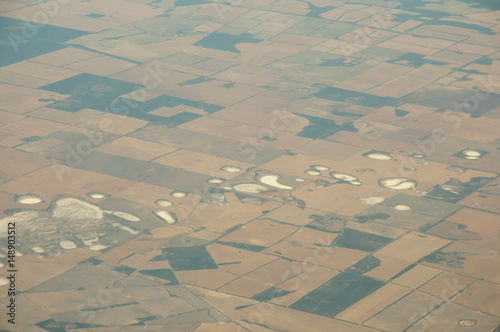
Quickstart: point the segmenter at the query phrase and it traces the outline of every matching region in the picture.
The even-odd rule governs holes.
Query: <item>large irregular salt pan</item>
[[[403,190],[415,188],[417,184],[415,181],[404,178],[385,178],[378,181],[379,185],[383,187],[395,190]]]
[[[265,175],[260,178],[260,182],[279,189],[290,190],[294,189],[293,187],[279,183],[278,181],[279,177],[278,175]]]
[[[259,184],[251,183],[241,183],[243,184],[238,184],[233,186],[232,189],[239,192],[246,193],[258,193],[267,191],[267,187],[263,186]]]
[[[335,171],[333,171],[329,173],[331,177],[341,181],[343,181],[352,185],[357,186],[361,186],[363,183],[355,176],[346,173]]]
[[[354,176],[345,173],[337,172],[332,172],[330,175],[334,178],[345,181],[350,182],[359,180],[358,179],[358,178]]]
[[[103,211],[99,207],[89,203],[73,198],[64,198],[57,201],[53,213],[54,218],[69,219],[101,219],[103,216]]]
[[[0,220],[0,238],[5,237],[7,236],[8,228],[9,223],[16,223],[16,227],[19,228],[21,225],[30,221],[37,217],[39,215],[38,211],[22,211],[24,212],[19,212],[11,216],[1,219]]]

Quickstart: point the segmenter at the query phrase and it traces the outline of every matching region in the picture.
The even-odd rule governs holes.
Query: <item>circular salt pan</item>
[[[106,197],[106,195],[102,193],[94,192],[92,192],[86,195],[90,197],[90,198],[97,199],[101,199]]]
[[[160,199],[155,202],[155,203],[160,206],[164,207],[168,207],[172,205],[172,202],[169,201],[164,199]]]
[[[449,185],[442,185],[441,184],[440,189],[447,191],[453,192],[455,189],[455,188]]]
[[[319,171],[326,171],[330,170],[330,167],[325,166],[321,165],[313,165],[315,166],[311,166],[311,168],[316,170]]]
[[[33,247],[32,250],[37,253],[43,253],[44,251],[44,249],[40,247]]]
[[[315,170],[310,169],[304,172],[309,175],[316,176],[320,175],[320,172]]]
[[[464,327],[471,327],[476,325],[477,324],[477,320],[473,319],[462,319],[457,322],[457,325]]]
[[[172,224],[176,222],[176,218],[170,213],[167,211],[163,211],[164,210],[160,211],[155,211],[155,214],[160,218],[167,222],[167,223]]]
[[[300,178],[296,178],[295,181],[298,182],[304,182],[304,179]]]
[[[135,222],[141,221],[142,220],[138,217],[128,213],[118,211],[114,211],[116,212],[113,212],[113,215],[117,216],[128,221]]]
[[[234,166],[225,166],[221,168],[221,170],[231,173],[237,173],[241,171],[241,168]]]
[[[409,211],[411,208],[409,206],[405,205],[397,205],[393,207],[395,210],[402,211]]]
[[[223,182],[223,180],[219,178],[211,178],[206,182],[213,184],[219,184]]]
[[[75,243],[71,241],[65,240],[64,240],[60,242],[60,244],[61,248],[66,249],[75,249],[77,247]]]
[[[241,199],[242,204],[243,203],[248,204],[260,205],[264,203],[264,201],[258,198],[254,197],[245,197]]]
[[[96,236],[93,237],[95,238],[84,240],[83,239],[84,244],[90,246],[95,242],[96,242],[100,239]]]
[[[34,204],[38,204],[44,201],[43,200],[41,197],[33,195],[24,195],[26,196],[22,196],[17,199],[17,203],[29,205]]]
[[[386,178],[378,181],[379,185],[383,187],[395,190],[400,190],[411,189],[415,187],[416,187],[416,182],[412,180],[409,180],[405,178]]]
[[[385,199],[385,197],[379,196],[363,196],[359,198],[361,202],[371,205],[377,204],[383,202]]]
[[[119,228],[130,233],[131,234],[139,234],[137,233],[139,232],[135,231],[129,227],[122,225],[120,225]]]
[[[356,177],[345,173],[337,172],[333,172],[329,174],[334,178],[345,181],[350,182],[356,181],[359,179]]]
[[[366,157],[371,159],[378,160],[390,160],[393,158],[389,155],[380,153],[371,153],[367,155],[366,156]]]
[[[243,184],[238,184],[233,186],[232,189],[239,192],[246,193],[259,193],[267,191],[267,187],[263,186],[259,184],[249,183],[241,183]]]
[[[178,191],[173,192],[171,194],[172,196],[177,198],[181,198],[186,196],[186,193]]]
[[[465,156],[472,157],[480,157],[481,155],[482,154],[478,151],[469,149],[467,150],[462,151],[462,152]]]
[[[362,184],[362,182],[358,181],[351,181],[350,184],[356,186],[361,186]]]
[[[99,251],[107,248],[109,246],[107,246],[96,244],[97,245],[93,245],[89,247],[89,249],[95,251]]]

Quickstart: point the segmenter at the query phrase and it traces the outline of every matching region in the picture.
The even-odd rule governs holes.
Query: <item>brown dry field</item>
[[[393,280],[394,283],[415,289],[424,284],[438,275],[443,271],[423,265],[417,265],[411,269],[407,272],[397,278]]]
[[[165,146],[165,145],[128,137],[123,137],[106,144],[97,147],[94,151],[98,151],[120,156],[125,156],[130,158],[149,161],[177,150],[178,148]]]
[[[256,220],[247,224],[242,228],[220,239],[221,241],[243,243],[268,247],[288,236],[298,230],[298,228],[294,226],[281,224],[268,220]]]
[[[387,306],[397,301],[411,291],[410,289],[402,286],[391,284],[387,284],[346,310],[337,315],[336,318],[359,324],[364,322]]]

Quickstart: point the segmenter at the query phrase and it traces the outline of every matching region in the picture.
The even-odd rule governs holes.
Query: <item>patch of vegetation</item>
[[[259,252],[260,252],[266,248],[265,246],[256,245],[243,243],[233,242],[218,241],[218,243],[229,246],[233,247],[250,251]]]
[[[173,247],[161,248],[174,271],[198,270],[205,269],[218,269],[217,265],[213,259],[204,246],[195,246],[191,247]]]
[[[269,301],[273,299],[288,295],[289,294],[293,292],[294,291],[289,291],[276,287],[273,286],[253,296],[252,299],[263,302],[264,301]]]
[[[364,274],[379,266],[380,266],[381,260],[371,255],[369,255],[364,258],[351,267],[350,269],[360,274]]]
[[[335,242],[336,245],[347,248],[360,250],[367,251],[371,252],[376,250],[392,240],[391,238],[375,234],[364,232],[349,228],[345,228],[343,232]]]
[[[290,306],[290,308],[332,318],[350,306],[373,292],[384,285],[385,283],[353,271],[344,271],[313,291],[309,293]]]
[[[431,191],[427,193],[424,197],[428,198],[447,202],[452,203],[456,203],[485,185],[494,178],[478,177],[472,177],[469,182],[464,183],[456,179],[451,179],[442,185],[436,185]]]
[[[158,278],[162,279],[167,280],[169,285],[178,285],[179,283],[175,275],[172,270],[173,269],[156,269],[152,270],[139,270],[140,273]]]

